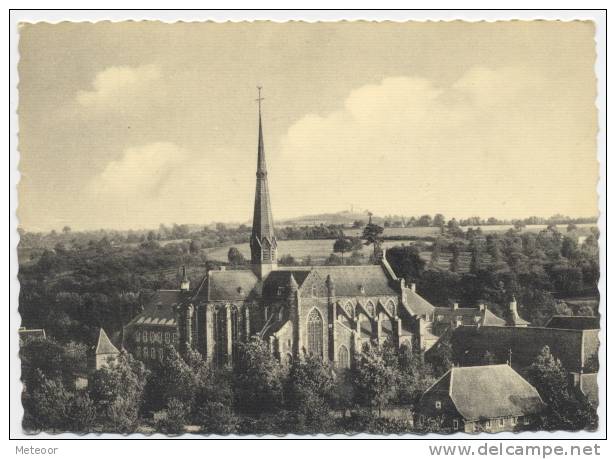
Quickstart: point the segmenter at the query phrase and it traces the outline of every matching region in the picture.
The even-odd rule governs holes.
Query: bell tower
[[[256,100],[258,103],[258,156],[256,178],[256,186],[252,232],[250,242],[252,266],[259,278],[264,278],[273,270],[277,269],[277,242],[274,233],[274,227],[269,194],[267,175],[267,171],[264,148],[262,124],[261,107],[261,103],[264,99],[261,96],[261,87],[258,87],[258,97]]]

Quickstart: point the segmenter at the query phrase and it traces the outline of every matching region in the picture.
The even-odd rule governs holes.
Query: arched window
[[[152,347],[150,351],[150,356],[152,359],[156,359],[156,351],[154,347]]]
[[[148,353],[148,349],[149,348],[145,347],[143,349],[143,356],[144,358],[148,358],[149,354]]]
[[[323,353],[323,321],[320,314],[317,309],[313,309],[309,315],[307,323],[308,345],[308,353],[322,357]]]
[[[226,347],[227,328],[226,319],[226,308],[220,308],[215,314],[215,331],[214,335],[215,341],[215,364],[222,367],[225,363],[226,351],[225,347]]]
[[[165,343],[169,344],[170,340],[170,334],[169,332],[165,332]]]
[[[147,331],[143,331],[143,342],[146,343],[148,342],[148,335]]]
[[[239,357],[238,352],[238,348],[240,336],[240,316],[237,306],[233,305],[230,312],[231,326],[232,352],[232,358],[233,362],[237,362]]]
[[[139,358],[141,357],[141,349],[140,347],[136,347],[135,352],[136,350],[136,357]]]
[[[288,367],[292,366],[293,358],[291,353],[287,353],[285,356],[284,361],[284,365]]]
[[[137,343],[140,342],[140,333],[138,330],[135,334],[135,340]]]
[[[344,368],[346,369],[350,368],[350,356],[348,348],[344,345],[339,346],[338,355],[338,365],[340,368]]]

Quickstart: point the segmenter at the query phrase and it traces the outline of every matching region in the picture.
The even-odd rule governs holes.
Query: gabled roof
[[[111,342],[103,328],[100,328],[98,340],[95,353],[96,355],[107,354],[119,354],[119,351]]]
[[[427,315],[431,316],[435,308],[434,306],[418,294],[410,289],[405,289],[408,307],[414,315]]]
[[[127,326],[138,325],[155,325],[176,326],[176,321],[174,307],[185,299],[185,296],[181,290],[158,290],[146,304],[143,311],[131,320]]]
[[[480,318],[479,324],[483,325],[500,326],[506,326],[506,321],[492,313],[487,307],[483,310],[477,307],[475,308],[457,308],[455,309],[447,307],[434,307],[434,321],[439,323],[438,316],[441,315],[444,317],[443,321],[449,321],[453,317],[460,317],[464,325],[475,325],[478,323],[474,320],[478,317]]]
[[[281,287],[285,289],[285,295],[292,275],[299,289],[310,273],[310,269],[279,269],[277,270],[271,271],[263,282],[262,293],[263,298],[271,299],[278,296],[278,288]]]
[[[467,420],[473,421],[506,417],[531,415],[540,413],[544,408],[544,404],[536,389],[508,365],[495,365],[464,367],[454,367],[439,379],[426,393],[437,390],[443,391],[443,385],[447,386],[450,397],[460,415]]]
[[[347,296],[351,297],[363,295],[370,296],[393,296],[397,294],[393,284],[383,267],[379,265],[363,265],[359,266],[319,266],[312,268],[312,271],[317,273],[324,280],[330,276],[334,286],[336,296]]]
[[[212,301],[242,301],[252,295],[260,296],[261,285],[257,276],[250,270],[229,270],[219,271],[213,270],[208,273],[207,280],[207,300]]]
[[[547,323],[544,327],[549,328],[566,329],[585,330],[600,329],[600,318],[595,316],[572,316],[554,315]]]

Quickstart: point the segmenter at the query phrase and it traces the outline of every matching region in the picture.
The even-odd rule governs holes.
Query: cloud
[[[161,73],[157,66],[145,65],[136,67],[124,66],[115,66],[109,67],[97,74],[92,83],[93,90],[82,90],[77,92],[76,101],[79,106],[90,109],[99,110],[118,110],[130,105],[134,105],[136,101],[143,100],[147,97],[159,97],[162,85]]]
[[[354,89],[347,97],[342,108],[324,116],[309,114],[292,125],[281,141],[278,155],[272,163],[271,184],[275,202],[282,202],[279,213],[287,215],[339,210],[351,204],[380,213],[416,214],[442,212],[452,216],[483,215],[509,218],[534,214],[549,215],[557,211],[574,215],[591,215],[596,211],[594,187],[597,172],[595,159],[588,154],[594,141],[593,120],[583,123],[568,114],[580,104],[555,83],[525,69],[474,67],[448,86],[441,87],[424,78],[406,77],[385,78],[381,82]]]
[[[219,157],[237,157],[239,153],[232,151],[203,153],[190,151],[171,142],[155,142],[126,148],[118,159],[110,162],[88,184],[86,194],[90,209],[78,225],[90,227],[108,227],[111,221],[114,227],[127,228],[157,227],[160,223],[208,223],[212,221],[245,221],[249,219],[254,189],[254,163],[232,166],[213,159]]]

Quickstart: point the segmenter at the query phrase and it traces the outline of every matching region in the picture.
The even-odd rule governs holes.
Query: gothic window
[[[375,312],[375,308],[374,304],[370,301],[366,304],[365,308],[368,313],[372,316],[374,316]]]
[[[140,347],[136,347],[135,352],[137,358],[140,358],[141,356],[141,349]]]
[[[354,312],[352,304],[349,301],[345,306],[345,310],[348,315],[352,318],[354,317]]]
[[[148,335],[147,331],[144,331],[143,334],[143,342],[146,343],[148,342]]]
[[[308,353],[322,357],[323,353],[323,321],[320,314],[317,309],[313,309],[309,315],[307,323],[308,349]]]
[[[165,332],[165,343],[167,343],[167,345],[170,341],[170,334],[169,332]]]
[[[215,341],[215,361],[218,366],[222,366],[225,362],[226,350],[226,337],[227,333],[226,314],[226,308],[220,308],[215,314],[215,331],[214,335]]]
[[[135,340],[138,344],[140,341],[140,333],[138,330],[135,334]]]
[[[386,306],[386,309],[391,316],[394,316],[395,314],[395,309],[394,305],[392,301],[389,301]]]
[[[240,315],[237,307],[232,305],[230,314],[231,322],[231,328],[232,350],[232,356],[233,362],[237,362],[239,357],[238,352],[238,348],[240,336]]]
[[[350,357],[348,348],[344,345],[339,346],[338,355],[338,364],[340,368],[344,368],[346,369],[350,368]]]
[[[155,334],[156,335],[154,331],[150,331],[150,342],[153,343],[154,343],[156,338]]]
[[[282,286],[278,286],[277,289],[277,296],[281,297],[284,293],[284,288]]]
[[[153,359],[157,358],[156,357],[156,352],[155,348],[152,347],[150,351],[150,357]]]
[[[292,355],[291,353],[287,353],[285,356],[284,363],[285,366],[289,367],[292,365],[293,359]]]
[[[145,347],[143,349],[143,356],[144,358],[148,358],[149,354],[148,356],[148,349],[149,348]]]

